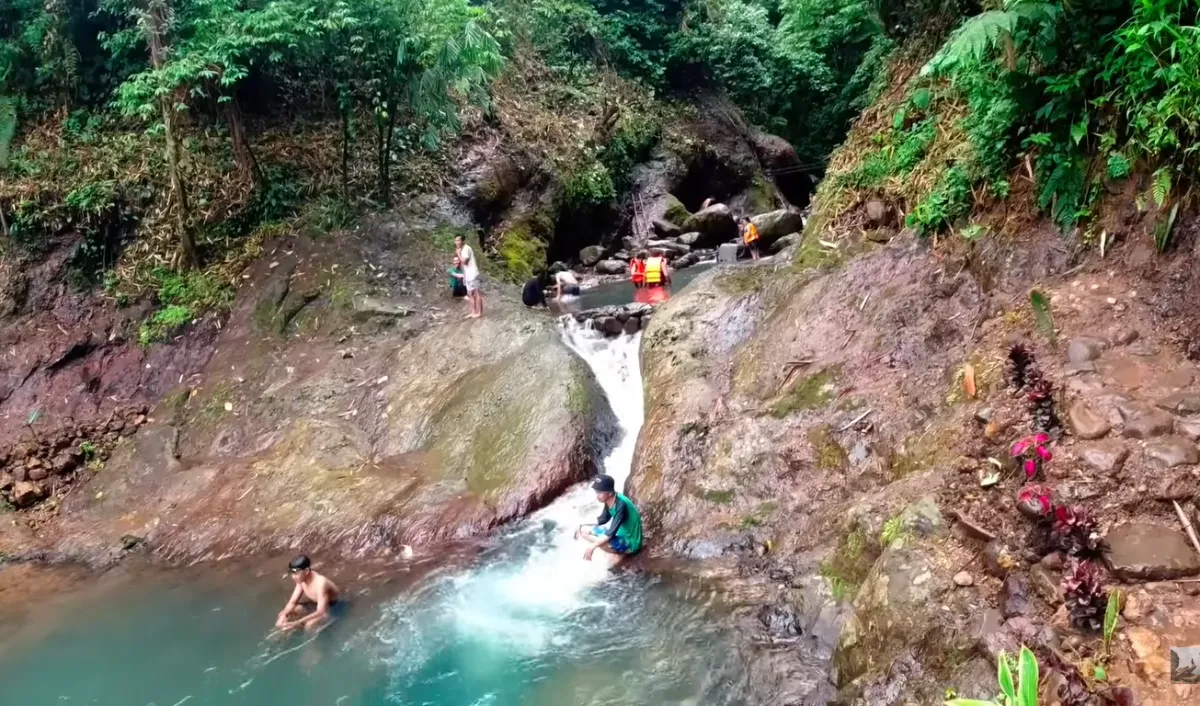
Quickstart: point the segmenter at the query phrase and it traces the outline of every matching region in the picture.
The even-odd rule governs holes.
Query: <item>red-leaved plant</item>
[[[1051,497],[1051,491],[1046,487],[1034,484],[1029,484],[1020,488],[1017,493],[1016,502],[1019,511],[1028,517],[1039,520],[1044,520],[1052,514],[1053,508]]]
[[[1071,556],[1098,557],[1106,546],[1100,533],[1098,520],[1091,511],[1082,507],[1070,507],[1061,505],[1054,507],[1049,539],[1049,544],[1052,549],[1060,550]]]
[[[1040,474],[1043,464],[1054,458],[1047,445],[1051,439],[1047,433],[1038,433],[1015,442],[1011,450],[1011,457],[1018,461],[1025,474],[1026,480],[1032,480]]]
[[[1101,573],[1097,565],[1089,561],[1073,560],[1061,583],[1065,604],[1069,611],[1071,622],[1075,627],[1093,632],[1099,632],[1103,626],[1104,618],[1107,602],[1107,594],[1101,581]]]

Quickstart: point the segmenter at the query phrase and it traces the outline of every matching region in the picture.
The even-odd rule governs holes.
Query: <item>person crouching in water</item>
[[[465,274],[462,265],[461,257],[455,256],[452,262],[452,267],[447,270],[449,277],[449,286],[453,298],[461,298],[467,296],[467,291],[465,283]]]
[[[760,258],[759,247],[759,242],[760,236],[757,228],[748,218],[743,217],[742,221],[743,235],[743,241],[746,247],[749,251],[753,260],[757,260]]]
[[[581,525],[576,533],[576,539],[583,539],[591,544],[584,554],[584,560],[591,561],[595,549],[619,557],[614,565],[619,564],[626,557],[638,552],[642,545],[642,525],[639,511],[631,500],[622,494],[616,492],[614,478],[603,474],[598,476],[591,486],[603,506],[596,525]]]
[[[332,581],[312,569],[310,558],[301,554],[290,562],[288,572],[295,584],[291,597],[277,618],[276,627],[285,631],[300,628],[311,630],[320,626],[330,615],[332,606],[337,605],[341,598],[340,590]],[[300,602],[305,599],[315,605],[314,611],[292,618],[300,609]]]
[[[646,261],[646,253],[640,250],[630,262],[630,280],[635,288],[640,288],[645,286]]]

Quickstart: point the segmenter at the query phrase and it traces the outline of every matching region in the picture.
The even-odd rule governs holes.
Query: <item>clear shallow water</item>
[[[467,568],[443,569],[406,588],[408,581],[348,576],[330,570],[351,594],[348,613],[319,634],[268,638],[268,629],[291,587],[279,572],[186,571],[139,580],[104,579],[77,598],[50,604],[15,625],[0,626],[0,687],[4,704],[95,704],[121,706],[259,706],[321,704],[336,706],[567,706],[736,705],[745,703],[745,678],[710,595],[697,585],[675,585],[627,571],[611,573],[602,561],[583,562],[583,547],[571,538],[576,524],[592,521],[599,508],[592,492],[582,485],[510,530]],[[594,334],[571,327],[563,339],[591,365],[626,433],[605,460],[605,469],[622,483],[627,477],[643,412],[636,336],[607,341]]]
[[[623,305],[636,300],[639,291],[627,280],[605,282],[583,291],[572,310],[583,310],[615,305]],[[715,266],[715,262],[705,262],[680,270],[672,271],[672,284],[669,290],[673,293],[677,293],[700,275]]]

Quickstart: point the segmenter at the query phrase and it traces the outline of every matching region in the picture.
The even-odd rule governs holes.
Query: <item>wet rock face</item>
[[[569,485],[586,477],[614,436],[613,417],[588,368],[562,344],[556,321],[495,297],[485,318],[473,322],[454,321],[417,330],[387,328],[369,337],[360,334],[333,347],[247,356],[242,345],[228,343],[198,393],[156,413],[156,420],[118,448],[84,493],[73,493],[65,500],[59,549],[71,556],[102,557],[119,549],[118,538],[129,533],[144,538],[148,548],[167,560],[186,561],[212,552],[235,555],[305,546],[306,551],[387,554],[403,544],[422,545],[483,534],[497,525],[539,508]]]
[[[804,227],[804,220],[802,214],[798,211],[783,209],[753,216],[750,219],[759,231],[760,247],[769,248],[778,240],[790,234],[802,232]]]
[[[1108,558],[1115,574],[1127,580],[1137,579],[1149,581],[1179,578],[1200,574],[1200,557],[1183,534],[1172,529],[1158,525],[1143,523],[1128,523],[1111,530],[1106,537],[1110,550]]]

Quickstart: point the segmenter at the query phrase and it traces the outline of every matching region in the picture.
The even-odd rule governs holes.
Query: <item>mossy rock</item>
[[[537,270],[545,266],[547,245],[553,226],[552,220],[545,214],[538,212],[521,217],[512,223],[496,240],[496,250],[500,257],[502,270],[500,274],[503,278],[516,282],[522,282],[533,276]]]
[[[663,210],[663,219],[675,225],[680,226],[692,215],[681,201],[671,194],[665,194],[661,199]]]
[[[777,418],[783,418],[798,412],[822,409],[832,401],[836,394],[836,382],[841,376],[841,365],[834,365],[803,377],[798,377],[767,406],[767,412]]]

